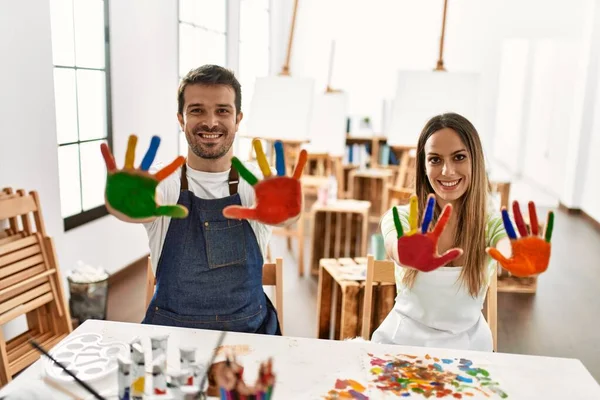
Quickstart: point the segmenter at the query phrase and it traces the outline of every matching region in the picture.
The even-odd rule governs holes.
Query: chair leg
[[[0,327],[0,387],[7,384],[11,381],[11,377],[8,372],[8,358],[6,348],[6,343],[4,339],[3,333]]]
[[[305,241],[304,234],[304,213],[301,213],[299,219],[297,223],[298,227],[297,226],[298,250],[298,260],[299,276],[302,277],[304,276],[304,239]]]

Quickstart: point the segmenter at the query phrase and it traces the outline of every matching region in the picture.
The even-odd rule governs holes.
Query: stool
[[[362,317],[367,258],[362,256],[353,258],[325,259],[320,260],[317,306],[317,338],[340,340],[361,336],[362,322]],[[396,294],[396,284],[384,283],[374,285],[373,296],[374,311],[372,315],[370,336],[376,330],[394,306]]]

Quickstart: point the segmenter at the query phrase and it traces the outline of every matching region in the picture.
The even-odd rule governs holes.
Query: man
[[[138,218],[136,222],[143,222],[148,234],[153,265],[157,281],[156,290],[142,323],[205,329],[281,335],[276,311],[261,287],[264,256],[271,233],[271,227],[258,221],[240,219],[257,201],[253,186],[244,180],[238,180],[238,171],[232,167],[233,143],[243,114],[241,110],[241,87],[233,73],[226,69],[215,65],[206,65],[189,72],[181,81],[178,92],[178,119],[189,145],[187,161],[173,173],[165,173],[156,190],[157,203],[164,204],[154,218]],[[107,180],[107,205],[110,212],[126,222],[133,220],[114,210],[108,194],[109,184]],[[260,170],[254,166],[246,165],[257,176]],[[292,223],[299,215],[292,215],[285,223]],[[147,156],[142,163],[142,171],[148,167]]]

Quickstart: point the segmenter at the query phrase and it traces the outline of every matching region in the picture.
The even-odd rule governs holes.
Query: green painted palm
[[[126,221],[137,222],[143,222],[150,221],[159,216],[167,216],[175,218],[185,218],[188,214],[188,209],[180,205],[158,205],[156,197],[156,189],[159,183],[178,169],[186,160],[181,155],[168,165],[154,174],[147,172],[153,162],[161,139],[155,135],[152,140],[139,168],[134,168],[135,152],[137,141],[137,135],[130,135],[123,169],[117,169],[113,155],[105,143],[101,143],[101,150],[107,169],[107,177],[105,195],[106,206],[111,213]]]

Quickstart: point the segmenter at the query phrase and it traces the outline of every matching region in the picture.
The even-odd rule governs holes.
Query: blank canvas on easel
[[[250,107],[248,123],[246,129],[248,135],[265,139],[298,140],[308,140],[310,121],[313,103],[314,91],[314,80],[309,78],[301,78],[286,76],[272,76],[256,78],[253,96]]]
[[[344,93],[322,93],[315,96],[313,105],[310,128],[310,143],[308,147],[312,153],[326,153],[333,157],[343,157],[345,153],[346,141],[346,123],[348,104],[348,96]]]
[[[464,116],[477,126],[477,106],[479,91],[479,75],[475,73],[457,72],[423,71],[400,71],[398,75],[396,95],[394,100],[393,111],[387,143],[391,146],[416,146],[420,134],[427,121],[433,116],[447,112],[455,112]]]

